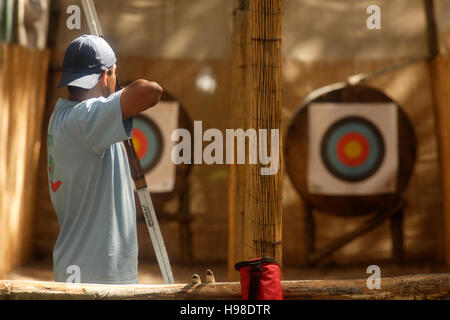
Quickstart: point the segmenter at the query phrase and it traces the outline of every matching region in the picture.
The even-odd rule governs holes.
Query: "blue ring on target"
[[[373,175],[380,167],[384,159],[385,153],[385,145],[384,140],[379,130],[371,121],[359,116],[349,116],[341,119],[332,124],[327,130],[324,135],[321,142],[321,155],[323,163],[330,173],[336,177],[347,182],[358,182],[366,179]],[[364,137],[367,142],[369,150],[367,158],[360,165],[350,166],[344,163],[339,159],[337,147],[339,143],[346,135],[352,133],[356,133]]]
[[[164,149],[163,141],[161,132],[157,124],[153,120],[146,116],[140,114],[133,117],[133,143],[141,163],[144,173],[148,172],[156,166],[160,160]],[[139,150],[138,146],[145,146],[145,150]]]

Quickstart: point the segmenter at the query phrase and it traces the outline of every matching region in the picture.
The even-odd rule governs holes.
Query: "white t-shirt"
[[[121,142],[131,138],[132,118],[122,122],[122,116],[119,91],[106,98],[102,97],[87,100],[80,103],[59,98],[49,123],[48,136],[48,176],[51,200],[58,216],[60,231],[53,253],[54,276],[57,282],[73,281],[72,273],[79,270],[79,281],[85,283],[124,284],[137,284],[137,260],[138,254],[135,205],[130,171],[124,146]]]

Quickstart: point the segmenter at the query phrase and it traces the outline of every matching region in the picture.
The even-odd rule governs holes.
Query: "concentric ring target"
[[[148,117],[141,115],[136,115],[133,120],[133,125],[132,138],[135,149],[142,166],[144,173],[148,172],[157,165],[162,155],[164,147],[161,131],[156,123]]]
[[[322,139],[321,144],[321,157],[325,166],[331,174],[340,179],[349,182],[358,182],[366,179],[373,175],[380,167],[384,159],[385,153],[385,143],[381,134],[377,127],[371,122],[363,117],[355,116],[349,116],[341,119],[332,124],[327,130]]]

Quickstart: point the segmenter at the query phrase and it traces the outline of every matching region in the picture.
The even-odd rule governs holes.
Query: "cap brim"
[[[97,83],[102,73],[77,73],[65,72],[63,71],[58,87],[68,86],[72,86],[79,87],[85,89],[92,89]]]

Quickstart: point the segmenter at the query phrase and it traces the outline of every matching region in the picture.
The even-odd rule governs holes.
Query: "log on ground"
[[[68,300],[75,299],[92,300],[115,299],[163,299],[176,300],[180,299],[203,300],[237,300],[241,298],[240,282],[222,282],[209,284],[135,285],[104,285],[11,280],[0,280],[0,300],[33,299]],[[310,280],[282,281],[283,294],[285,299],[328,300],[337,300],[341,299],[352,300],[399,299],[407,300],[414,299],[450,299],[450,274],[429,274],[404,276],[388,278],[381,278],[381,289],[368,289],[367,284],[367,279],[335,280]]]

